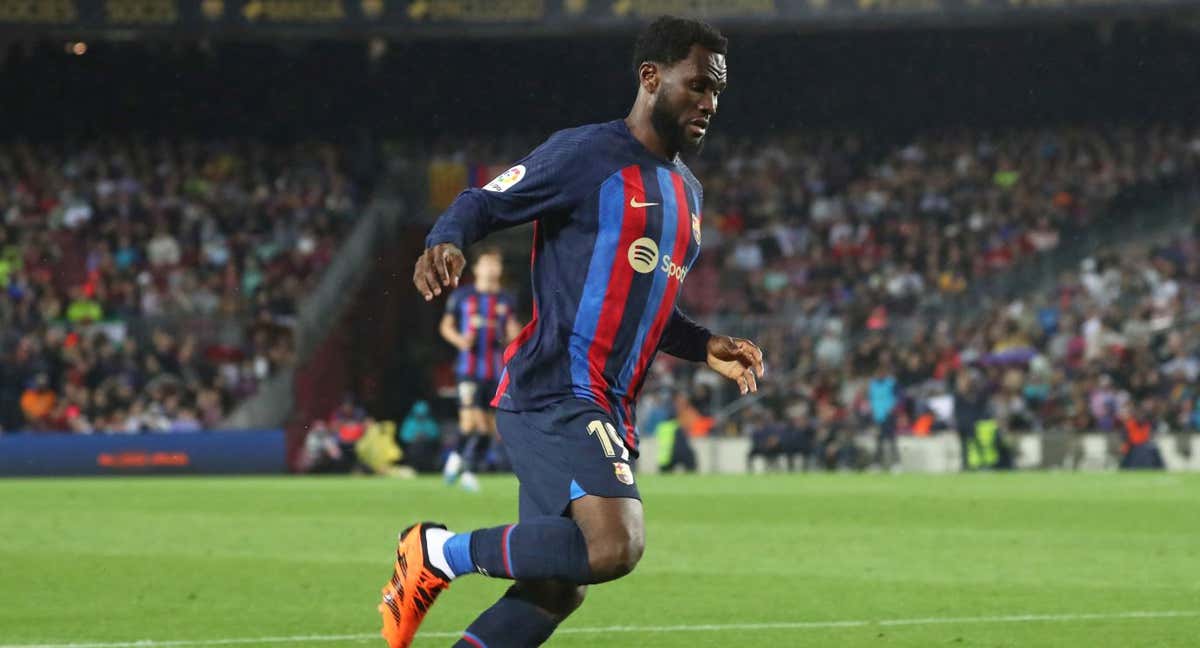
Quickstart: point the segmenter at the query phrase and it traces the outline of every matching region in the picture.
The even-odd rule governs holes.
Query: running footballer
[[[516,582],[466,629],[456,645],[461,648],[513,648],[541,645],[583,600],[586,586],[622,577],[634,569],[644,549],[643,507],[630,463],[637,455],[636,399],[657,352],[701,363],[737,383],[742,393],[755,391],[763,372],[762,353],[751,341],[713,334],[684,315],[675,304],[701,246],[702,187],[679,157],[699,152],[726,85],[726,39],[713,28],[697,20],[663,17],[650,24],[637,39],[633,63],[637,78],[637,96],[626,118],[559,131],[484,188],[464,191],[435,223],[413,274],[417,290],[429,301],[456,285],[466,263],[462,251],[494,231],[533,221],[533,317],[506,350],[498,387],[491,402],[497,409],[497,426],[520,483],[518,522],[459,534],[431,522],[415,524],[402,532],[392,578],[382,590],[383,635],[392,648],[409,646],[431,603],[453,581],[473,573]]]

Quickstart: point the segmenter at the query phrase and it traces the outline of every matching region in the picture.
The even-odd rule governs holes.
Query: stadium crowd
[[[726,318],[750,314],[778,324],[756,332],[767,349],[788,349],[772,358],[774,366],[800,378],[766,408],[749,411],[744,418],[761,454],[804,454],[810,463],[863,463],[851,437],[860,429],[882,430],[874,462],[894,461],[894,434],[948,424],[967,440],[978,420],[996,419],[1004,431],[1049,427],[1078,431],[1141,428],[1150,420],[1184,430],[1195,426],[1189,382],[1160,367],[1163,355],[1194,357],[1197,350],[1178,329],[1168,336],[1142,336],[1106,355],[1091,348],[1086,362],[1064,365],[1065,340],[1077,346],[1122,322],[1140,331],[1177,327],[1195,306],[1162,297],[1187,279],[1180,249],[1168,248],[1143,257],[1122,250],[1062,280],[1055,295],[1027,295],[972,321],[947,317],[931,325],[902,330],[893,321],[967,292],[975,281],[1053,252],[1064,241],[1116,207],[1136,208],[1139,199],[1195,179],[1200,168],[1200,133],[1162,127],[1020,131],[992,136],[963,132],[918,138],[867,163],[856,139],[817,139],[812,147],[746,143],[705,159],[724,164],[706,185],[706,215],[716,220],[692,288],[684,294],[689,309]],[[1097,289],[1099,275],[1119,291],[1121,299]]]
[[[885,442],[902,433],[924,435],[940,428],[955,431],[965,439],[973,436],[978,422],[993,419],[1001,432],[1056,430],[1072,433],[1109,432],[1122,443],[1137,445],[1162,432],[1200,430],[1200,393],[1195,386],[1200,375],[1200,221],[1190,235],[1163,243],[1107,252],[1085,260],[1077,272],[1067,273],[1049,289],[996,305],[977,318],[956,319],[951,314],[906,333],[885,328],[848,338],[834,325],[817,337],[790,334],[784,327],[764,331],[766,343],[791,344],[796,351],[791,363],[777,371],[780,379],[767,384],[764,401],[741,418],[762,454],[792,455],[814,465],[845,466],[862,464],[854,439],[861,430],[876,429]]]
[[[1200,131],[1158,124],[1133,127],[1098,126],[994,132],[962,130],[921,135],[901,144],[878,144],[852,133],[715,139],[691,166],[705,186],[704,251],[682,295],[684,309],[702,318],[748,326],[766,350],[774,377],[763,403],[730,421],[727,432],[752,434],[759,449],[784,447],[813,464],[840,465],[895,461],[894,435],[948,427],[967,437],[979,420],[995,420],[1006,431],[1050,428],[1128,432],[1150,423],[1182,428],[1200,425],[1192,383],[1196,377],[1200,337],[1188,322],[1200,312],[1195,239],[1095,256],[1076,272],[1063,276],[1049,294],[1026,293],[969,319],[944,307],[990,278],[1054,252],[1074,235],[1116,213],[1129,213],[1200,176]],[[644,434],[675,409],[671,391],[685,391],[703,415],[733,397],[713,398],[727,387],[670,360],[657,363],[641,409]],[[511,159],[522,138],[439,144],[436,158],[457,161]],[[875,457],[859,457],[852,438],[863,429],[884,431]],[[914,327],[914,314],[945,313]],[[468,171],[471,183],[485,182],[491,175]]]
[[[906,143],[869,150],[859,135],[844,135],[715,141],[712,152],[699,158],[693,168],[705,186],[704,252],[692,275],[699,277],[683,294],[686,307],[698,314],[806,314],[817,308],[854,314],[853,327],[868,327],[891,312],[910,312],[923,301],[966,292],[974,281],[1056,249],[1064,238],[1094,222],[1116,199],[1192,177],[1200,167],[1200,132],[1162,126],[1123,128],[1084,127],[992,133],[961,131],[922,135]]]
[[[811,318],[814,312],[831,311],[850,316],[850,329],[881,324],[892,313],[909,313],[923,304],[968,292],[974,282],[1053,251],[1075,233],[1093,224],[1115,205],[1128,204],[1195,177],[1200,168],[1200,130],[1153,123],[1136,126],[1101,125],[989,132],[964,129],[927,133],[903,142],[891,137],[875,142],[858,132],[774,133],[758,137],[716,136],[689,165],[704,185],[703,251],[681,298],[688,311],[699,316],[785,315]],[[437,209],[456,193],[463,180],[479,187],[537,142],[535,138],[512,135],[503,138],[438,140],[431,148],[431,183]],[[463,168],[459,173],[439,173],[445,163]]]
[[[842,465],[895,461],[894,435],[950,427],[967,440],[980,420],[995,420],[1000,430],[1056,429],[1116,432],[1123,440],[1148,438],[1147,428],[1189,429],[1200,426],[1195,389],[1200,336],[1190,321],[1200,315],[1200,278],[1195,237],[1148,249],[1124,248],[1089,258],[1080,269],[1061,278],[1051,292],[1025,294],[972,318],[949,312],[930,321],[905,317],[970,289],[972,282],[1048,253],[1107,211],[1195,179],[1200,168],[1200,133],[1161,127],[1136,129],[1028,131],[993,137],[966,133],[922,137],[864,165],[855,139],[837,146],[820,139],[808,153],[800,146],[739,145],[705,159],[721,161],[724,168],[706,183],[706,216],[717,220],[685,297],[688,309],[726,320],[756,316],[764,324],[755,331],[783,384],[772,383],[764,407],[750,409],[731,423],[755,437],[756,453],[803,456],[809,464]],[[863,429],[878,429],[881,441],[873,457],[862,458],[853,437]],[[701,384],[697,404],[708,403],[717,384]]]
[[[124,138],[75,143],[0,145],[0,325],[0,430],[94,432],[189,431],[216,426],[234,403],[254,392],[258,384],[292,359],[290,330],[300,301],[330,261],[339,239],[353,222],[362,200],[347,174],[344,151],[319,142],[281,146],[249,141],[148,141]]]
[[[1088,401],[1101,383],[1128,388],[1126,371],[1103,372],[1094,357],[1067,373],[1049,344],[1071,333],[1095,335],[1096,321],[1136,321],[1147,303],[1130,303],[1134,283],[1163,265],[1161,253],[1096,260],[1105,273],[1121,272],[1122,299],[1099,302],[1083,287],[1094,272],[1064,278],[1054,298],[1029,296],[993,311],[984,323],[947,318],[913,331],[895,323],[945,297],[967,294],[975,282],[1054,249],[1123,199],[1194,177],[1200,168],[1200,134],[1158,124],[1135,128],[1068,128],[987,133],[967,130],[923,135],[902,144],[880,144],[851,133],[716,139],[691,166],[705,185],[704,251],[683,295],[685,309],[700,317],[776,322],[757,331],[775,374],[799,377],[748,414],[750,431],[781,423],[859,428],[858,416],[905,432],[939,396],[953,396],[956,370],[966,365],[990,394],[1010,395],[1011,424],[1058,425],[1065,405],[1036,395],[1042,388],[1081,390]],[[4,324],[0,425],[5,429],[140,431],[209,428],[290,357],[290,322],[363,200],[347,177],[344,151],[327,145],[270,146],[247,141],[148,143],[127,139],[73,146],[13,144],[0,148],[0,319]],[[435,147],[434,159],[494,164],[526,145],[525,137]],[[896,381],[895,415],[876,416],[885,389],[870,389],[872,379]],[[693,401],[708,411],[720,386],[699,379]],[[1016,364],[978,361],[1015,348],[1026,349]],[[664,362],[649,390],[671,386],[672,363]],[[1173,285],[1184,291],[1189,274],[1175,261]],[[1167,345],[1191,350],[1189,336],[1180,329]],[[1074,427],[1106,426],[1112,417],[1077,419]],[[1167,326],[1177,327],[1187,308],[1181,301]],[[467,172],[469,183],[487,182],[488,173]],[[1149,311],[1157,327],[1164,321],[1159,309]],[[1053,326],[1041,324],[1057,308]],[[1184,415],[1175,398],[1174,420]]]

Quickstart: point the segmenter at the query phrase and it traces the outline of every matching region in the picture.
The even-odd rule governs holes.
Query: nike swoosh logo
[[[629,205],[633,208],[642,208],[659,205],[659,203],[654,202],[650,202],[642,203],[637,201],[636,198],[631,197]]]

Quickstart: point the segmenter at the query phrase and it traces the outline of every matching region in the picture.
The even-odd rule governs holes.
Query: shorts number
[[[473,382],[459,382],[459,395],[461,407],[470,408],[475,407],[475,397],[477,389],[477,384]]]
[[[594,420],[587,425],[588,433],[597,437],[602,447],[604,453],[606,457],[612,458],[617,456],[615,448],[620,446],[621,452],[621,459],[628,462],[629,456],[629,451],[611,423],[600,420]]]

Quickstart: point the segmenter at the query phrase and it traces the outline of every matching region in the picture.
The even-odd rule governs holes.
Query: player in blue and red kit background
[[[726,39],[713,28],[697,20],[663,17],[651,23],[638,38],[633,54],[638,93],[627,118],[560,131],[484,188],[465,190],[436,222],[414,271],[414,284],[428,301],[456,284],[466,262],[461,251],[493,232],[527,222],[534,222],[532,265],[533,317],[507,349],[496,397],[498,430],[519,481],[519,523],[455,534],[435,523],[418,523],[402,532],[391,580],[385,586],[379,607],[390,648],[407,648],[431,604],[453,579],[474,573],[517,581],[505,595],[471,624],[456,645],[460,648],[519,648],[541,645],[583,600],[586,586],[622,577],[634,569],[644,550],[643,510],[631,465],[639,449],[635,404],[652,359],[659,351],[700,363],[737,383],[742,393],[755,391],[763,370],[761,350],[748,340],[716,335],[686,317],[676,306],[679,292],[700,251],[703,189],[678,155],[698,153],[726,83]]]
[[[443,472],[448,483],[460,482],[467,490],[478,490],[478,482],[474,473],[481,470],[495,430],[495,419],[490,403],[495,394],[502,369],[502,353],[505,346],[519,334],[520,326],[515,316],[515,299],[501,288],[502,255],[498,248],[487,248],[480,251],[472,268],[473,284],[458,287],[449,296],[440,326],[440,334],[459,351],[455,364],[459,404],[459,439],[456,449],[447,458]]]

